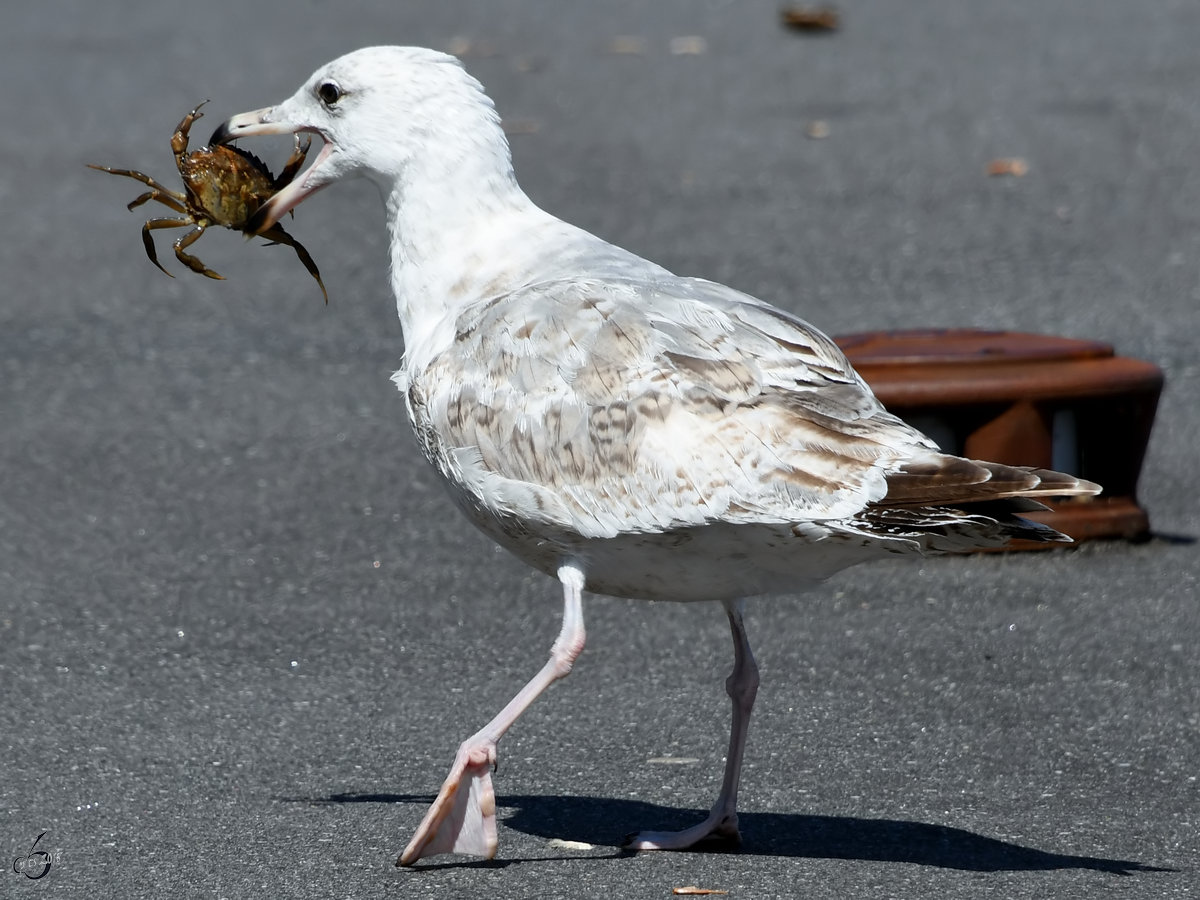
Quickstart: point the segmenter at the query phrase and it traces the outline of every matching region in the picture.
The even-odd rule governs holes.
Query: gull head
[[[433,159],[446,171],[453,171],[457,157],[492,155],[501,169],[511,166],[506,143],[492,103],[455,57],[428,49],[412,47],[371,47],[352,52],[319,68],[293,96],[279,104],[233,116],[217,127],[209,143],[218,144],[256,135],[306,133],[318,135],[325,143],[310,167],[262,206],[248,224],[250,233],[264,232],[304,199],[333,182],[349,176],[364,175],[377,182],[385,192],[406,178],[419,177],[410,170],[428,169]]]

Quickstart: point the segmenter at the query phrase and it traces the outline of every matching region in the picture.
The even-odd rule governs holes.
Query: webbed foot
[[[495,741],[473,738],[461,745],[449,774],[409,844],[397,861],[397,866],[410,866],[422,857],[452,852],[492,858],[498,845],[494,792],[491,777],[496,761]]]

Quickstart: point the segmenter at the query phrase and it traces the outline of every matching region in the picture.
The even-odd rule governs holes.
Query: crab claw
[[[340,175],[330,161],[335,158],[336,146],[323,131],[290,114],[291,100],[280,105],[235,115],[219,125],[210,138],[210,145],[224,144],[240,138],[259,135],[313,133],[319,134],[325,142],[314,162],[302,173],[263,204],[249,221],[245,230],[249,234],[260,235],[269,230],[287,213],[309,196],[336,180]]]

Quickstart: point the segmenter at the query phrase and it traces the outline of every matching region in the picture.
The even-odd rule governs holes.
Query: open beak
[[[247,224],[246,233],[260,234],[273,226],[286,214],[310,195],[333,181],[322,168],[333,152],[335,146],[322,134],[325,142],[315,161],[289,184],[275,194],[259,208]],[[209,141],[210,146],[227,143],[243,137],[277,134],[292,134],[302,132],[320,133],[316,129],[291,123],[286,116],[279,116],[279,107],[270,107],[235,115],[216,127]]]

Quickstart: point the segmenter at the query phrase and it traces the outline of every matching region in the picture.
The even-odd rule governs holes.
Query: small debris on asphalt
[[[781,9],[781,16],[784,26],[795,30],[807,32],[827,32],[836,31],[840,26],[840,14],[833,7],[810,7],[790,6]]]
[[[495,42],[487,39],[475,39],[460,35],[450,38],[445,48],[445,53],[461,58],[490,58],[499,55],[499,48]]]
[[[989,176],[1006,176],[1021,177],[1028,173],[1029,166],[1026,160],[1017,157],[993,159],[988,165],[986,171]]]
[[[540,132],[541,126],[538,121],[531,119],[513,119],[509,120],[502,120],[501,126],[506,135],[515,135],[534,134]]]
[[[614,37],[609,43],[607,49],[609,53],[620,55],[644,55],[647,50],[647,44],[645,39],[639,36],[626,35]]]
[[[548,846],[552,848],[559,849],[582,851],[586,851],[595,849],[595,845],[585,842],[554,838],[548,841]]]
[[[672,55],[701,55],[707,52],[707,42],[704,37],[695,35],[672,37],[669,43],[669,50]]]

